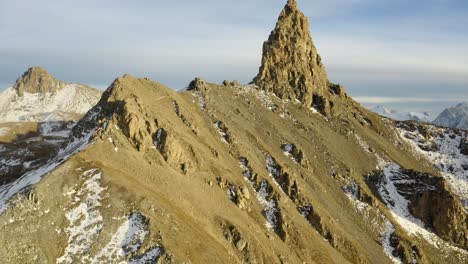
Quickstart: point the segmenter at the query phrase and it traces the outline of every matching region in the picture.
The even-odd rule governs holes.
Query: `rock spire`
[[[305,105],[310,106],[324,101],[323,95],[328,91],[330,86],[325,68],[311,38],[309,22],[307,18],[299,9],[295,0],[289,0],[280,15],[275,28],[271,33],[268,39],[263,45],[263,51],[262,64],[258,74],[253,81],[259,88],[268,92],[272,92],[282,99],[296,99],[300,101]]]

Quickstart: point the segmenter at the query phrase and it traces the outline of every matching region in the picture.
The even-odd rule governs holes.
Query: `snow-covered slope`
[[[468,129],[468,102],[464,102],[457,105],[453,107],[445,109],[433,122],[434,124],[442,126],[463,129]]]
[[[376,106],[372,106],[367,109],[371,110],[371,111],[383,116],[391,118],[396,120],[403,121],[410,120],[426,122],[431,122],[434,118],[430,112],[400,112],[392,109],[392,110],[386,108],[386,107],[379,105]]]
[[[57,121],[77,118],[72,115],[83,115],[99,100],[101,93],[94,89],[78,84],[69,84],[62,89],[55,93],[24,93],[23,96],[19,96],[15,89],[11,87],[0,93],[0,123],[9,122],[36,121],[36,122],[53,121]]]

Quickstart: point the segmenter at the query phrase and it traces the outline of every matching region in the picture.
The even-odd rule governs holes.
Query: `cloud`
[[[376,97],[368,96],[357,96],[353,98],[359,102],[365,104],[377,104],[400,103],[419,103],[442,102],[457,102],[463,99],[460,98],[447,98],[443,99],[437,98],[412,97],[384,97],[374,96]]]

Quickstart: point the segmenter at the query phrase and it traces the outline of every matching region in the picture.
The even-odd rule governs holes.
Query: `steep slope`
[[[50,158],[55,157],[63,144],[69,144],[69,136],[73,127],[76,123],[75,121],[61,122],[45,122],[41,123],[31,122],[21,122],[0,124],[0,131],[5,131],[0,136],[0,183],[5,184],[17,179],[22,175],[32,170],[39,168],[48,162]]]
[[[32,121],[36,122],[74,120],[81,118],[100,98],[101,92],[97,90],[81,84],[70,84],[57,80],[48,74],[44,69],[37,67],[32,67],[21,76],[13,86],[0,93],[0,123]]]
[[[461,103],[453,107],[445,109],[433,122],[434,124],[447,127],[463,129],[468,129],[468,103]]]
[[[321,92],[329,107],[323,108],[283,97],[256,85],[240,85],[231,81],[218,86],[196,78],[185,91],[178,93],[156,82],[127,75],[115,80],[99,101],[74,128],[69,139],[73,141],[46,165],[0,188],[0,255],[9,263],[57,262],[62,263],[244,263],[466,263],[467,256],[466,174],[466,131],[445,130],[412,122],[398,123],[369,112],[343,93],[336,94],[321,85],[311,90]],[[295,1],[289,1],[283,13],[298,12]],[[285,93],[296,94],[293,87]]]

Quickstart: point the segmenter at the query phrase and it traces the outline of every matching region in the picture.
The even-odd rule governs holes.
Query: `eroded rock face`
[[[412,214],[423,221],[427,225],[434,230],[437,235],[446,240],[452,242],[461,248],[468,249],[468,219],[465,211],[463,207],[453,195],[448,191],[447,191],[441,178],[433,178],[433,180],[429,180],[431,178],[419,178],[419,182],[432,181],[430,184],[431,188],[420,191],[415,191],[411,196],[411,202],[409,206]]]
[[[308,106],[316,104],[324,109],[330,105],[322,95],[329,93],[329,83],[327,73],[310,35],[309,22],[307,18],[299,9],[295,0],[289,0],[279,17],[278,21],[275,28],[271,33],[268,40],[264,42],[262,63],[259,73],[253,81],[259,88],[268,92],[272,92],[282,99],[296,99]],[[333,89],[338,94],[342,93],[341,89]],[[320,96],[322,96],[320,102],[317,102]]]
[[[190,82],[187,88],[187,90],[192,91],[190,90],[195,90],[202,91],[206,90],[206,85],[205,81],[199,78],[196,78]]]
[[[140,108],[138,103],[135,99],[131,99],[124,102],[124,107],[122,112],[118,116],[118,123],[122,130],[125,135],[131,139],[138,149],[142,151],[152,146],[153,143],[151,142],[152,136],[157,130],[155,123],[153,122],[147,117],[141,114],[144,110]]]
[[[25,93],[53,93],[61,89],[66,86],[66,83],[58,80],[51,76],[45,69],[38,67],[31,67],[18,79],[13,87],[17,92],[20,97]]]
[[[445,183],[443,178],[412,170],[403,169],[392,175],[392,180],[397,192],[402,196],[409,201],[408,206],[409,212],[415,217],[422,221],[427,227],[444,240],[449,241],[464,249],[468,249],[468,218],[462,204],[449,190]]]

